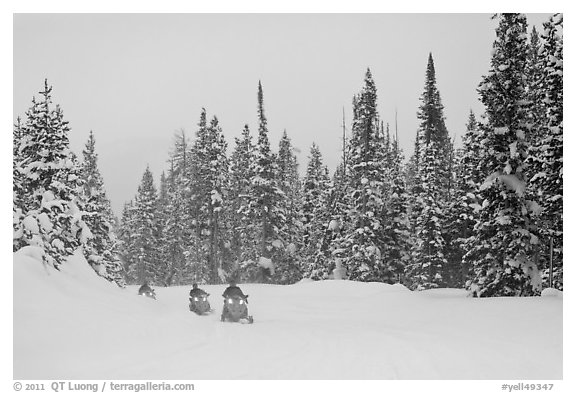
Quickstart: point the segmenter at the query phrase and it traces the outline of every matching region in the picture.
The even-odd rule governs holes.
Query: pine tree
[[[544,81],[543,77],[544,69],[543,48],[539,35],[534,26],[533,27],[530,36],[529,46],[526,65],[526,87],[527,91],[526,98],[528,102],[527,115],[529,123],[528,127],[530,131],[527,136],[527,143],[531,146],[535,144],[542,136],[542,124],[546,116],[544,104]],[[528,166],[527,170],[532,169]],[[532,176],[532,173],[527,176]]]
[[[125,275],[126,282],[131,284],[140,283],[139,277],[135,276],[138,272],[137,261],[137,252],[135,244],[135,202],[132,200],[124,204],[118,233],[119,243],[119,250],[120,258],[123,264],[123,268]]]
[[[323,261],[317,258],[317,253],[321,251],[322,243],[326,228],[330,220],[329,212],[330,180],[328,172],[328,168],[324,165],[321,153],[317,145],[313,143],[311,149],[305,177],[303,183],[303,191],[302,216],[303,224],[302,237],[303,253],[305,259],[303,265],[303,272],[306,277],[314,279],[324,279],[328,277],[329,272],[325,267]]]
[[[13,231],[14,235],[13,240],[13,252],[17,251],[21,245],[21,233],[23,233],[23,228],[22,226],[24,217],[23,213],[26,209],[24,205],[24,178],[23,174],[20,170],[20,166],[23,160],[20,150],[24,136],[24,132],[20,117],[18,117],[13,129],[13,213]]]
[[[467,240],[472,234],[474,225],[477,219],[476,214],[480,206],[475,195],[476,189],[480,186],[484,179],[478,169],[478,163],[483,152],[478,139],[478,124],[474,113],[470,111],[468,122],[466,126],[466,131],[462,139],[463,147],[454,152],[453,176],[454,185],[451,199],[448,204],[445,225],[446,251],[448,263],[445,275],[449,287],[464,287],[469,275],[470,266],[462,260],[467,248],[466,244]]]
[[[188,218],[185,207],[186,207],[184,196],[184,178],[175,169],[176,165],[172,163],[169,173],[166,177],[166,183],[165,187],[166,191],[165,202],[163,206],[163,225],[161,231],[163,260],[166,265],[166,274],[165,281],[166,285],[180,285],[189,284],[185,273],[186,259],[186,251],[189,244]]]
[[[181,285],[193,283],[194,277],[190,277],[188,273],[187,264],[190,260],[190,252],[193,236],[191,205],[188,201],[190,197],[190,186],[191,154],[189,144],[184,130],[180,130],[174,137],[174,147],[169,159],[170,168],[164,182],[161,182],[160,202],[163,224],[161,230],[163,260],[166,266],[166,275],[165,279],[166,285]]]
[[[141,183],[138,188],[138,193],[135,201],[133,221],[133,247],[135,251],[129,273],[131,277],[137,283],[148,282],[152,284],[162,283],[162,278],[166,272],[161,271],[158,262],[159,258],[158,247],[157,198],[157,192],[150,169],[147,167],[143,175]]]
[[[481,144],[488,151],[481,158],[479,168],[487,177],[476,193],[482,202],[477,224],[474,229],[474,235],[464,259],[474,266],[473,276],[466,286],[476,296],[522,296],[538,294],[541,287],[540,274],[533,255],[534,244],[538,242],[534,226],[529,214],[532,205],[525,198],[526,181],[524,172],[527,153],[526,137],[528,129],[526,90],[526,65],[528,50],[525,16],[520,14],[504,14],[498,16],[499,22],[496,32],[497,37],[493,47],[490,71],[483,79],[478,90],[486,110],[487,124],[480,124]]]
[[[84,184],[82,196],[84,215],[84,219],[90,229],[92,236],[87,242],[84,251],[85,257],[98,274],[122,287],[125,286],[123,267],[118,255],[118,241],[114,232],[114,224],[115,220],[111,205],[104,188],[104,182],[97,165],[98,156],[95,150],[95,138],[92,130],[83,152],[82,176]]]
[[[553,243],[554,258],[553,285],[558,288],[563,289],[563,14],[555,14],[544,25],[543,41],[539,66],[542,82],[540,86],[538,97],[545,115],[535,119],[535,127],[539,132],[537,138],[533,138],[533,146],[528,162],[532,177],[529,184],[530,196],[534,197],[538,204],[538,214],[534,214],[538,227],[540,237],[544,243],[542,249],[548,249],[548,243],[551,239]],[[550,271],[546,258],[542,256],[539,267],[543,270],[543,277],[548,283]]]
[[[441,101],[440,93],[437,87],[435,68],[431,52],[428,58],[425,81],[425,86],[421,98],[422,103],[419,109],[417,116],[421,122],[418,130],[415,155],[417,157],[421,157],[420,152],[434,140],[439,148],[439,169],[443,172],[439,174],[439,179],[445,189],[448,185],[448,180],[450,175],[448,171],[450,152],[450,143],[447,129],[445,124],[445,120],[443,111],[444,107]]]
[[[445,253],[446,242],[444,230],[444,224],[446,219],[445,211],[448,204],[451,174],[450,169],[451,146],[444,120],[443,107],[436,83],[435,69],[432,54],[429,54],[426,72],[424,91],[421,97],[421,105],[418,112],[418,117],[421,121],[417,134],[417,139],[412,168],[414,172],[411,207],[411,218],[414,238],[412,242],[414,246],[412,254],[412,260],[406,268],[406,276],[411,288],[416,289],[438,288],[446,285],[446,271],[447,262]]]
[[[226,265],[230,263],[229,252],[229,244],[226,240],[226,231],[222,217],[226,208],[225,192],[228,188],[228,169],[229,165],[226,153],[227,146],[218,120],[215,115],[207,127],[200,127],[194,146],[194,159],[196,163],[196,185],[194,191],[197,204],[197,226],[201,248],[199,252],[199,265],[205,260],[205,269],[199,271],[198,282],[218,283],[225,278]]]
[[[252,281],[257,280],[259,273],[256,262],[259,254],[260,240],[257,234],[260,226],[256,222],[257,202],[253,186],[253,182],[255,175],[256,153],[248,125],[244,125],[241,138],[235,138],[235,148],[231,156],[230,171],[230,186],[229,195],[231,206],[231,234],[232,248],[236,262],[234,274],[239,276],[244,281]]]
[[[407,266],[406,275],[412,289],[420,290],[445,286],[445,280],[444,273],[447,263],[445,255],[445,241],[442,228],[445,218],[443,211],[443,190],[441,184],[438,180],[438,156],[442,153],[442,148],[437,140],[431,139],[427,145],[422,146],[419,175],[422,191],[418,196],[419,214],[415,222],[415,247],[412,253],[413,263]]]
[[[261,83],[259,81],[258,90],[258,139],[256,149],[256,157],[255,174],[252,185],[258,208],[255,213],[255,218],[260,224],[259,235],[260,239],[259,256],[258,264],[260,265],[261,280],[268,281],[274,274],[274,266],[275,248],[280,248],[279,229],[283,227],[285,222],[285,212],[278,208],[284,205],[285,195],[279,187],[277,181],[274,176],[275,172],[275,158],[271,151],[268,136],[267,120],[264,113],[263,92]]]
[[[407,208],[409,198],[407,192],[406,183],[403,171],[402,164],[404,160],[402,152],[398,145],[398,140],[394,139],[390,146],[388,157],[386,164],[387,169],[385,173],[388,186],[388,190],[382,215],[382,259],[385,267],[384,272],[385,282],[392,283],[402,282],[406,265],[409,261],[410,257],[409,253],[410,245],[410,226]],[[391,140],[387,131],[387,140]]]
[[[185,181],[185,186],[189,195],[187,202],[187,209],[190,213],[190,227],[191,235],[189,239],[189,243],[185,252],[186,258],[184,274],[195,282],[206,283],[210,281],[210,273],[211,269],[208,262],[207,257],[208,252],[206,242],[207,233],[206,202],[206,195],[208,195],[210,186],[209,180],[204,177],[208,170],[206,167],[206,160],[198,158],[202,153],[198,151],[206,144],[208,137],[208,123],[206,109],[202,108],[195,139],[190,152],[191,156],[190,165],[190,175]]]
[[[27,245],[39,246],[45,251],[44,258],[47,263],[57,268],[81,245],[91,237],[90,231],[83,219],[78,204],[82,186],[79,166],[69,148],[68,134],[70,130],[60,107],[51,108],[51,88],[45,80],[44,90],[40,92],[42,99],[38,102],[33,98],[33,104],[26,114],[26,122],[15,127],[17,153],[14,157],[14,167],[16,186],[13,210],[17,221],[14,226],[13,249],[16,250]]]
[[[300,262],[301,240],[302,219],[301,210],[301,185],[298,173],[298,164],[290,138],[289,138],[285,129],[279,144],[279,149],[276,161],[276,177],[278,186],[285,197],[278,202],[277,211],[283,212],[284,218],[282,222],[283,226],[278,228],[278,241],[275,246],[276,257],[274,281],[281,284],[291,284],[299,281],[302,277]]]
[[[156,236],[158,243],[158,247],[157,251],[158,257],[157,265],[158,271],[163,272],[163,275],[158,276],[157,281],[167,286],[170,282],[173,260],[168,255],[168,244],[165,237],[165,230],[167,225],[169,214],[169,189],[168,178],[164,170],[161,174],[157,200],[156,215],[157,226],[156,227]]]
[[[345,159],[338,165],[326,191],[327,201],[325,204],[325,212],[319,211],[320,215],[326,215],[325,221],[317,224],[322,225],[323,229],[321,236],[318,243],[318,248],[312,258],[307,269],[307,276],[315,280],[321,280],[330,278],[335,268],[345,269],[343,263],[344,259],[346,234],[351,232],[351,224],[347,219],[347,215],[350,209],[351,204],[348,178],[344,163],[348,161]]]
[[[347,271],[350,279],[362,281],[383,281],[383,267],[379,242],[382,227],[381,218],[383,190],[382,164],[379,154],[383,147],[378,131],[379,121],[376,107],[377,93],[370,69],[365,74],[365,86],[355,101],[352,135],[349,145],[348,162],[348,184],[352,191],[344,220],[348,222],[350,226],[342,232],[340,239],[336,239],[336,252],[334,256],[342,260]]]

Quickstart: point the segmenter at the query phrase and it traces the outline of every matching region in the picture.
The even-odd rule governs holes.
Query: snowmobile
[[[235,322],[253,323],[253,317],[248,315],[248,311],[246,298],[249,296],[247,294],[245,297],[237,296],[233,296],[225,298],[224,305],[221,317],[222,322],[226,321]]]
[[[138,294],[141,296],[144,296],[156,300],[156,295],[154,290],[152,289],[144,291]]]
[[[190,301],[189,306],[190,311],[194,312],[199,315],[207,314],[213,311],[210,306],[208,299],[209,293],[201,296],[194,296],[189,298]]]

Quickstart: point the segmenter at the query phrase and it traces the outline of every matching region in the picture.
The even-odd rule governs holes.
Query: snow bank
[[[541,296],[544,297],[558,297],[562,298],[563,296],[563,292],[557,289],[553,288],[546,288],[541,292]]]
[[[14,379],[157,379],[161,380],[284,379],[384,380],[389,379],[468,379],[545,380],[562,378],[562,297],[550,296],[527,298],[469,298],[464,291],[449,289],[413,292],[400,285],[339,281],[303,282],[288,286],[241,284],[242,291],[250,295],[249,311],[256,321],[251,325],[220,322],[222,285],[204,286],[215,313],[200,317],[188,311],[188,287],[155,288],[158,301],[138,296],[136,286],[121,289],[97,276],[78,252],[58,272],[42,263],[38,249],[26,248],[14,255]]]

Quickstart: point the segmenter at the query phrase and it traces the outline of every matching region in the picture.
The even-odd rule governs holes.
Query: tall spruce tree
[[[163,212],[163,225],[161,229],[162,247],[163,256],[167,269],[165,281],[167,285],[179,285],[190,284],[195,279],[188,274],[192,268],[186,263],[190,261],[189,254],[193,238],[192,219],[190,199],[190,185],[191,155],[189,143],[185,132],[181,128],[174,136],[174,145],[169,158],[170,167],[166,177],[164,190],[166,195],[162,198],[162,191],[160,200],[165,199],[165,203],[161,203]]]
[[[235,148],[231,156],[230,169],[230,186],[229,195],[231,207],[231,231],[230,236],[232,244],[232,251],[235,255],[236,265],[233,273],[238,276],[244,281],[254,281],[258,279],[260,271],[256,264],[260,251],[260,241],[258,234],[260,227],[256,217],[258,207],[253,184],[255,175],[256,153],[249,127],[245,124],[241,138],[235,138]]]
[[[158,261],[157,263],[159,270],[164,273],[158,277],[158,282],[168,286],[171,279],[172,267],[174,260],[168,256],[168,243],[165,238],[166,232],[165,232],[169,217],[170,212],[169,209],[169,186],[169,178],[163,170],[160,177],[160,183],[158,192],[156,217],[157,225],[157,231],[156,235],[158,242]]]
[[[301,240],[302,220],[301,185],[298,170],[298,162],[290,139],[285,129],[279,144],[278,154],[276,158],[276,176],[278,186],[284,196],[279,202],[278,211],[284,212],[283,226],[278,228],[278,241],[275,246],[276,259],[274,281],[281,284],[291,284],[298,281],[303,277],[299,260],[302,247]]]
[[[229,164],[226,154],[227,144],[224,138],[218,119],[214,116],[207,127],[200,127],[193,149],[196,168],[196,186],[194,190],[197,206],[197,225],[200,243],[199,258],[198,264],[206,263],[205,270],[200,271],[196,281],[217,284],[226,278],[225,272],[229,269],[229,244],[226,240],[226,231],[223,215],[227,204],[225,192],[228,188],[228,174]]]
[[[328,168],[324,165],[321,153],[317,145],[314,142],[311,147],[306,173],[303,184],[303,201],[302,208],[303,222],[302,241],[305,261],[303,268],[305,276],[316,280],[327,278],[330,272],[326,267],[323,259],[317,258],[317,254],[321,251],[322,242],[330,218],[329,214],[330,180],[328,172]]]
[[[474,229],[474,235],[464,259],[473,265],[473,278],[467,282],[467,288],[476,296],[522,296],[539,294],[541,287],[540,275],[534,256],[534,244],[538,242],[534,225],[529,213],[533,206],[525,197],[526,182],[525,173],[525,160],[527,156],[526,136],[529,130],[528,125],[526,90],[526,66],[528,51],[525,14],[503,14],[497,16],[499,24],[496,31],[497,38],[493,45],[490,72],[483,78],[478,90],[486,111],[486,124],[480,124],[481,144],[488,152],[481,157],[479,167],[487,177],[476,193],[482,202],[477,224]]]
[[[535,219],[538,224],[538,232],[544,244],[541,249],[548,249],[549,242],[552,241],[553,247],[554,264],[553,271],[553,285],[557,288],[563,289],[563,14],[555,14],[544,25],[543,40],[539,68],[542,72],[539,93],[535,95],[541,98],[540,102],[545,115],[536,120],[535,128],[539,131],[537,138],[533,138],[534,143],[529,160],[529,166],[533,175],[530,181],[529,189],[538,203],[539,211],[535,215]],[[550,276],[550,268],[544,258],[540,258],[540,267],[543,271],[543,277],[548,284]]]
[[[44,260],[57,269],[80,245],[85,243],[92,235],[88,227],[82,218],[82,212],[78,206],[82,187],[79,165],[69,148],[68,134],[70,130],[59,105],[52,107],[51,88],[45,79],[44,90],[40,92],[42,97],[40,101],[33,100],[32,107],[27,111],[25,123],[17,126],[14,131],[17,149],[13,162],[17,188],[14,195],[15,216],[13,246],[15,251],[24,246],[31,245],[40,247],[44,252]]]
[[[139,271],[136,264],[137,260],[137,252],[135,244],[135,206],[134,199],[125,203],[123,207],[118,233],[119,243],[119,254],[123,265],[123,269],[125,273],[125,279],[127,283],[134,284],[139,282],[139,278],[134,275]]]
[[[261,280],[266,281],[270,280],[274,274],[274,266],[275,250],[281,241],[279,237],[279,228],[283,228],[286,219],[285,212],[280,208],[284,205],[285,195],[280,188],[275,177],[275,159],[270,147],[268,132],[267,121],[264,111],[263,92],[261,83],[259,81],[258,90],[258,139],[256,147],[256,154],[255,171],[253,181],[253,188],[258,208],[255,213],[255,218],[260,224],[259,234],[260,242],[258,263],[260,267]]]
[[[433,58],[430,52],[426,71],[424,91],[421,97],[421,105],[418,112],[418,117],[421,121],[417,134],[417,140],[412,164],[415,178],[413,182],[411,212],[414,243],[411,262],[406,266],[406,279],[412,289],[425,289],[446,286],[446,271],[447,262],[445,252],[446,241],[443,229],[450,184],[450,160],[451,146],[445,123],[442,104],[439,91],[436,85],[436,76]]]
[[[385,173],[388,190],[384,204],[384,208],[382,214],[382,258],[384,266],[384,278],[385,282],[392,283],[402,282],[406,265],[410,259],[409,251],[410,247],[410,225],[407,207],[409,198],[407,192],[406,184],[402,164],[404,160],[402,151],[399,147],[396,137],[392,142],[386,143],[390,146],[386,162]],[[386,140],[390,141],[389,132]]]
[[[447,169],[449,165],[450,147],[450,143],[447,129],[445,124],[444,107],[441,100],[440,93],[437,87],[435,66],[432,54],[430,52],[426,70],[424,91],[420,99],[422,103],[419,109],[417,116],[421,122],[417,134],[417,139],[415,145],[415,157],[422,157],[421,153],[422,149],[433,141],[436,142],[439,149],[440,169],[443,171],[439,175],[443,185],[446,189],[449,177]],[[415,161],[419,167],[419,158]]]
[[[416,200],[419,212],[415,222],[415,245],[412,255],[412,263],[406,267],[406,275],[411,288],[418,290],[441,287],[446,285],[446,279],[444,275],[447,263],[445,255],[445,242],[442,225],[445,221],[443,191],[442,186],[438,179],[438,158],[442,151],[442,148],[437,140],[431,139],[429,143],[421,148],[419,175],[421,190]]]
[[[454,178],[453,192],[447,208],[447,219],[445,223],[445,231],[447,240],[446,249],[448,264],[446,271],[447,284],[451,287],[464,287],[469,275],[470,266],[462,260],[467,248],[466,243],[473,232],[473,228],[477,218],[476,214],[479,208],[478,200],[474,194],[484,179],[478,169],[478,163],[483,152],[478,140],[478,123],[474,114],[471,110],[465,132],[462,138],[462,148],[455,151],[453,172]]]
[[[187,250],[185,251],[186,259],[185,265],[186,275],[191,277],[194,282],[207,283],[210,281],[211,269],[207,259],[207,238],[209,233],[206,227],[209,223],[207,222],[206,199],[210,185],[210,179],[205,178],[207,170],[205,160],[199,158],[203,153],[199,152],[207,142],[209,131],[209,127],[206,110],[202,107],[195,140],[191,149],[190,176],[186,179],[185,184],[189,194],[187,201],[187,209],[190,213],[191,220],[190,225],[191,235]]]
[[[325,210],[326,220],[323,224],[324,230],[319,243],[319,248],[316,252],[311,263],[315,271],[309,267],[310,278],[317,280],[326,279],[330,278],[333,272],[336,267],[344,268],[345,238],[346,234],[350,232],[351,224],[347,219],[347,214],[351,205],[349,189],[348,174],[346,170],[347,155],[343,154],[343,160],[337,167],[327,190],[326,189],[327,199]]]
[[[365,76],[363,89],[355,101],[352,131],[347,161],[348,180],[351,193],[345,219],[350,225],[336,241],[337,245],[335,256],[341,260],[348,273],[350,279],[361,281],[383,281],[383,266],[381,256],[380,236],[382,227],[381,218],[383,189],[382,164],[380,157],[380,153],[383,148],[382,139],[378,134],[379,120],[376,106],[377,96],[376,87],[369,68]]]
[[[545,120],[546,115],[544,105],[544,67],[542,42],[534,25],[530,35],[528,54],[526,62],[526,87],[527,91],[526,98],[528,102],[527,112],[529,132],[527,136],[527,142],[530,148],[537,143],[542,137],[543,130],[542,125]],[[533,176],[532,169],[529,164],[526,169],[529,177]]]
[[[23,160],[20,149],[24,135],[23,125],[19,116],[13,128],[13,213],[13,231],[14,235],[13,240],[13,252],[17,251],[22,246],[21,239],[23,231],[22,225],[24,216],[23,213],[26,209],[24,203],[24,174],[20,169]]]
[[[87,242],[84,248],[84,254],[87,260],[98,274],[122,287],[125,286],[123,267],[118,254],[118,240],[114,231],[115,218],[108,198],[105,191],[103,178],[98,168],[98,156],[95,149],[95,137],[91,130],[83,152],[82,176],[84,185],[82,195],[84,212],[83,217],[93,235]]]
[[[147,167],[143,175],[141,183],[138,188],[138,193],[136,197],[134,209],[132,241],[135,254],[132,256],[133,262],[130,266],[129,275],[133,284],[147,282],[154,284],[163,283],[162,278],[165,272],[161,271],[159,266],[158,239],[158,233],[157,192],[150,169]]]

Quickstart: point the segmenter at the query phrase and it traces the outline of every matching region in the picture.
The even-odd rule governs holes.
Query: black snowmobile
[[[213,311],[210,306],[208,299],[209,294],[204,294],[202,295],[198,295],[190,296],[189,300],[190,300],[189,306],[189,310],[199,315],[203,315],[209,313]]]
[[[244,297],[236,295],[225,297],[224,305],[221,317],[222,322],[228,321],[233,322],[241,322],[250,324],[254,322],[253,317],[248,315],[247,300],[248,294]]]
[[[147,289],[149,290],[145,290],[139,291],[139,295],[142,296],[144,296],[156,300],[156,295],[154,290],[152,289]]]

